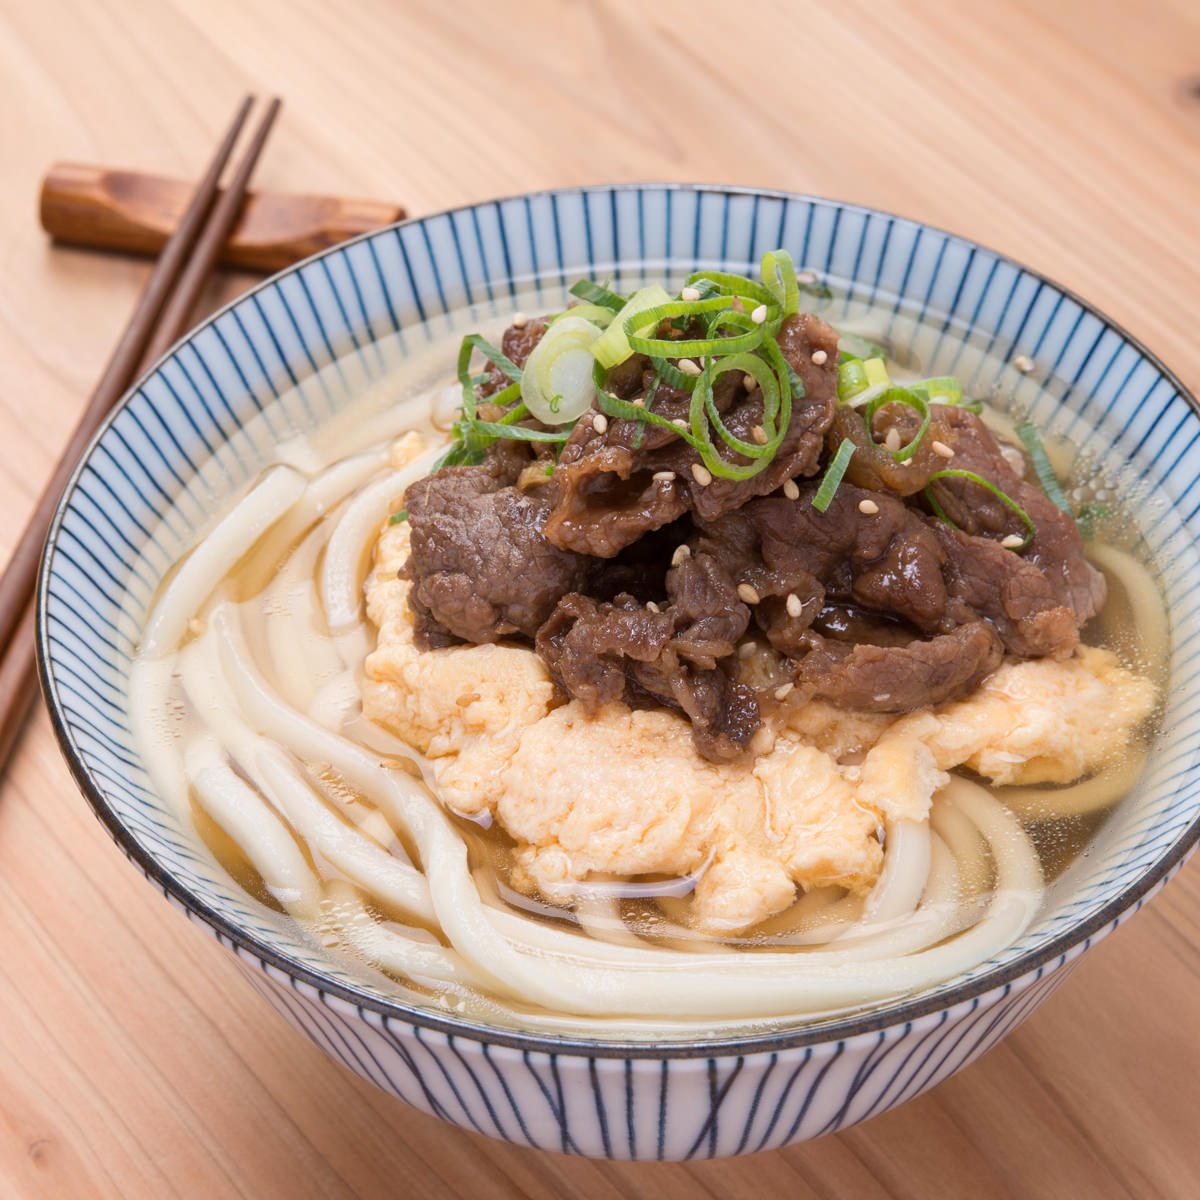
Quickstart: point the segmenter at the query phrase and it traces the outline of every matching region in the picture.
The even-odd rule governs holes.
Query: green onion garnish
[[[1040,483],[1047,496],[1060,510],[1074,517],[1074,512],[1059,483],[1037,430],[1032,424],[1023,423],[1016,426],[1015,430],[1029,456]]]
[[[1111,512],[1109,506],[1097,503],[1082,505],[1076,517],[1076,522],[1083,537],[1088,540],[1093,540],[1094,534],[1094,522],[1109,516]]]
[[[761,272],[764,285],[772,294],[784,318],[799,312],[799,290],[795,267],[791,256],[783,249],[767,252],[763,257],[761,264]]]
[[[894,403],[904,404],[917,410],[922,417],[922,421],[915,436],[897,451],[888,451],[896,462],[907,462],[917,451],[930,425],[931,415],[929,406],[921,393],[903,387],[893,387],[876,396],[868,403],[863,413],[869,440],[879,449],[872,432],[872,420],[875,414],[886,405]]]
[[[603,308],[614,314],[619,312],[626,305],[626,298],[611,290],[605,286],[589,280],[580,280],[569,289],[570,293],[588,304]]]
[[[626,301],[609,326],[593,344],[591,348],[592,354],[603,367],[609,369],[625,361],[633,352],[627,337],[627,326],[631,324],[639,331],[651,325],[651,319],[634,321],[634,316],[670,301],[670,297],[661,286],[651,285],[636,292]]]
[[[819,488],[812,501],[812,506],[820,512],[826,512],[847,469],[855,450],[854,444],[848,439],[841,442],[836,453],[827,468]]]
[[[961,469],[946,469],[932,473],[929,477],[929,484],[940,478],[964,478],[983,487],[995,495],[1019,516],[1028,531],[1025,537],[1013,550],[1022,549],[1035,537],[1036,529],[1029,515],[1010,497],[1000,489],[974,472]],[[939,519],[957,529],[958,527],[945,513],[937,502],[927,483],[924,494],[935,514]]]
[[[886,348],[877,342],[851,332],[838,330],[839,340],[839,348],[842,361],[855,358],[862,359],[878,358],[886,360],[887,356]]]
[[[911,388],[920,390],[925,393],[930,402],[950,406],[959,406],[963,398],[963,390],[961,382],[955,377],[934,377],[906,385]]]
[[[838,387],[838,403],[846,403],[856,395],[866,390],[869,385],[862,359],[849,358],[839,364]]]
[[[388,526],[394,526],[404,522],[407,519],[408,513],[406,508],[398,511],[389,518]]]
[[[720,313],[720,323],[740,324],[744,315],[733,310],[731,297],[714,296],[700,301],[669,301],[624,318],[623,325],[627,342],[633,351],[653,357],[688,357],[732,354],[756,349],[762,342],[766,323],[759,325],[744,317],[751,329],[731,337],[714,337],[677,340],[643,336],[637,331],[648,326],[657,327],[662,321],[676,317]]]

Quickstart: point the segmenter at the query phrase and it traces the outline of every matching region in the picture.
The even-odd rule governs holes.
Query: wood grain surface
[[[571,0],[203,0],[0,0],[0,552],[10,548],[149,270],[144,262],[50,246],[35,226],[39,176],[57,158],[110,163],[185,177],[197,174],[242,91],[282,94],[287,108],[255,181],[260,187],[379,197],[421,212],[535,187],[637,179],[703,180],[795,189],[875,205],[940,225],[1021,258],[1089,298],[1157,350],[1193,390],[1199,389],[1200,7],[1194,0],[839,3]],[[0,1197],[688,1197],[1196,1197],[1200,1191],[1200,861],[1194,861],[1149,909],[1091,953],[1069,982],[1012,1038],[936,1091],[860,1128],[785,1151],[711,1164],[637,1166],[577,1161],[506,1147],[407,1110],[324,1059],[248,989],[224,951],[165,903],[112,846],[74,788],[41,711],[34,714],[0,790]],[[237,292],[247,280],[227,274],[210,291],[212,304]]]

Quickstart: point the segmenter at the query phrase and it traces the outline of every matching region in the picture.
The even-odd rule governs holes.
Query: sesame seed
[[[745,312],[745,307],[740,298],[735,296],[731,299],[730,308],[734,311],[741,312]]]
[[[789,682],[782,685],[775,690],[774,695],[775,699],[782,702],[794,689],[794,683]]]
[[[873,698],[876,703],[887,701],[890,697],[890,693],[884,693],[875,695]]]
[[[819,349],[811,355],[812,362],[816,365],[824,365],[827,361],[827,352],[822,349]]]
[[[758,381],[753,375],[747,374],[743,378],[743,386],[747,392],[753,392],[758,386]]]
[[[678,567],[692,556],[690,548],[687,544],[680,544],[674,551],[671,561],[672,567]]]
[[[635,407],[644,408],[645,406],[645,401],[644,397],[636,397],[632,402]]]
[[[1023,544],[1024,540],[1021,536],[1014,534],[1010,534],[1001,540],[1000,545],[1005,548],[1011,549],[1015,549],[1019,547]]]
[[[700,486],[708,486],[712,481],[712,475],[702,464],[693,464],[691,468],[691,472],[696,483]]]
[[[525,327],[529,321],[527,315],[523,312],[517,311],[512,318],[512,326],[519,329]]]
[[[699,290],[693,287],[684,287],[681,291],[680,296],[683,301],[693,302],[700,300],[701,296]]]
[[[799,499],[799,489],[794,480],[788,479],[783,485],[783,492],[786,498],[793,501]]]
[[[796,273],[796,279],[799,284],[811,284],[817,281],[816,273],[810,270],[801,270]]]
[[[751,585],[743,582],[737,585],[737,594],[740,600],[749,605],[757,605],[760,601],[760,596],[756,589]]]
[[[702,367],[692,359],[681,359],[678,363],[679,370],[688,375],[695,377],[702,374]]]
[[[890,453],[894,454],[900,450],[901,446],[901,438],[898,429],[894,427],[888,429],[886,434],[884,443],[885,447]]]
[[[934,453],[942,458],[949,459],[954,456],[954,450],[943,442],[935,440],[931,443],[931,448]]]
[[[1013,358],[1013,366],[1019,371],[1023,373],[1029,373],[1034,369],[1035,365],[1034,360],[1028,356],[1023,354],[1019,354]]]
[[[859,502],[858,507],[860,512],[866,515],[876,515],[879,511],[879,506],[875,501],[868,499],[864,499]]]
[[[657,614],[661,611],[657,603],[653,601],[648,601],[646,605],[647,610],[652,613]]]
[[[654,473],[652,479],[657,482],[662,482],[669,483],[674,481],[676,477],[675,472],[670,470],[662,470]]]
[[[786,602],[786,609],[789,616],[793,618],[798,618],[802,615],[803,609],[803,605],[798,596],[794,593],[790,593],[787,597]]]
[[[194,635],[199,636],[206,632],[207,628],[207,623],[201,618],[197,617],[193,617],[189,619],[187,626],[189,632]]]
[[[596,433],[601,434],[606,433],[608,426],[608,422],[605,414],[597,414],[593,417],[592,424]]]
[[[765,304],[759,304],[751,313],[751,318],[754,323],[761,324],[765,322],[767,317],[767,308]]]
[[[769,440],[765,430],[761,425],[755,425],[751,431],[751,435],[754,441],[760,445],[765,445]]]
[[[749,641],[742,644],[738,650],[738,655],[739,659],[745,660],[751,657],[757,652],[758,644],[753,641]]]
[[[672,419],[671,424],[677,428],[686,430],[688,427],[688,422],[681,418]]]

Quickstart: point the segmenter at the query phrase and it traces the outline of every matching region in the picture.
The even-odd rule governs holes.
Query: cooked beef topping
[[[731,448],[724,435],[761,445],[770,422],[757,380],[737,369],[715,375],[707,420],[724,427],[711,441],[728,478],[673,429],[634,418],[630,402],[671,422],[688,422],[692,401],[686,381],[643,353],[630,353],[604,377],[604,390],[618,402],[559,428],[486,402],[509,382],[494,366],[476,381],[481,421],[507,421],[523,440],[497,440],[475,464],[447,467],[409,487],[406,497],[412,549],[405,571],[422,647],[513,638],[532,641],[564,695],[594,711],[607,703],[668,707],[691,721],[698,750],[712,761],[727,761],[746,751],[763,716],[790,694],[868,711],[898,713],[962,696],[998,665],[1003,655],[1064,656],[1079,642],[1079,628],[1104,602],[1104,578],[1087,563],[1075,521],[1013,467],[1021,452],[998,443],[977,415],[953,404],[928,404],[929,428],[922,430],[923,403],[890,400],[876,410],[838,403],[838,335],[819,317],[797,314],[777,323],[774,345],[790,369],[793,407],[777,449],[756,462]],[[757,695],[742,677],[741,649],[755,630],[765,636],[793,693]],[[500,349],[520,368],[552,326],[540,318],[507,330]],[[697,340],[706,329],[692,318],[661,321],[646,349]],[[821,479],[846,439],[855,447],[844,477],[818,507]],[[676,357],[676,370],[694,377],[695,363]],[[751,323],[729,321],[729,337]],[[895,452],[913,444],[905,462]]]
[[[413,583],[409,599],[418,618],[418,637],[425,648],[447,645],[456,639],[482,644],[518,634],[532,639],[561,596],[581,586],[587,573],[585,559],[551,545],[541,533],[548,509],[544,488],[524,492],[515,485],[531,457],[516,443],[500,443],[480,465],[449,467],[410,486],[404,498],[411,530],[411,555],[405,570]]]
[[[902,712],[952,699],[967,692],[999,665],[1004,650],[994,630],[983,621],[974,621],[928,640],[914,639],[905,645],[864,643],[853,644],[824,638],[801,661],[796,681],[806,692],[845,707],[863,711]]]

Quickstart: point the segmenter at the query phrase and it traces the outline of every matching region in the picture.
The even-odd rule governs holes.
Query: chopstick
[[[0,771],[4,767],[19,734],[34,687],[35,648],[34,643],[36,575],[41,552],[59,498],[80,457],[108,413],[139,374],[139,363],[155,360],[185,332],[197,300],[214,267],[220,248],[236,221],[250,177],[280,107],[279,99],[272,100],[228,188],[214,206],[222,176],[253,103],[253,96],[245,96],[196,189],[180,224],[167,242],[126,327],[0,579]]]

